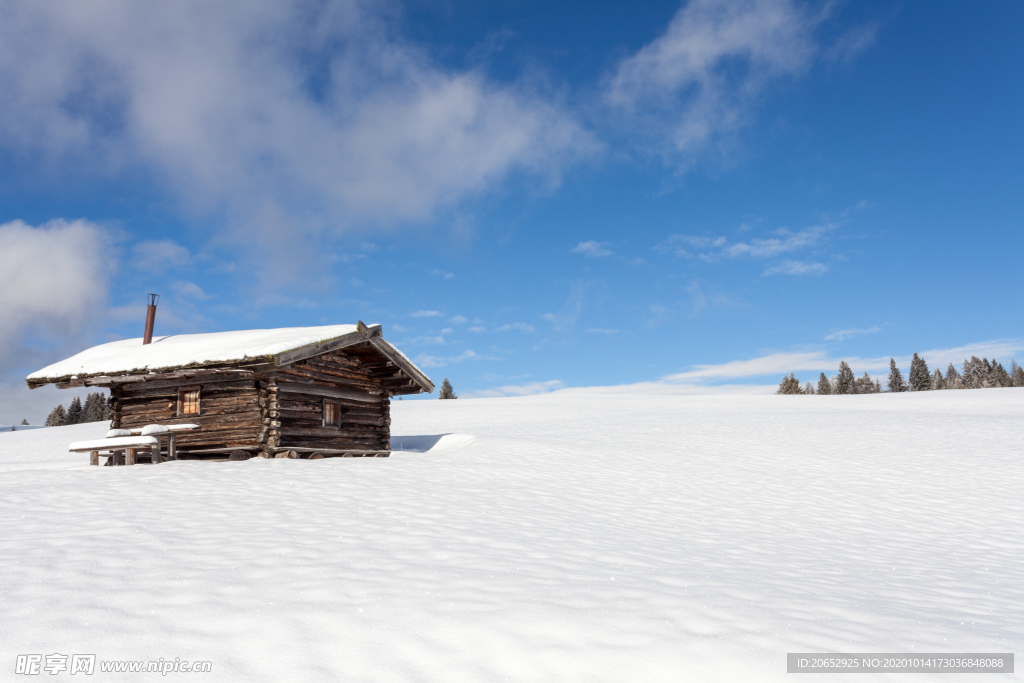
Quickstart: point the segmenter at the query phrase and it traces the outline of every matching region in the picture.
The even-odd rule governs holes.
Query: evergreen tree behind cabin
[[[1017,364],[1014,358],[1011,362],[1011,368],[1010,373],[1012,381],[1012,386],[1017,387],[1024,387],[1024,368]]]
[[[779,387],[776,394],[785,394],[790,395],[803,394],[799,380],[795,378],[794,373],[790,373],[788,377],[784,376],[780,382]]]
[[[934,373],[932,377],[932,390],[941,390],[946,389],[946,385],[944,377],[942,375],[941,371],[937,368]]]
[[[855,393],[856,389],[855,384],[855,377],[850,367],[845,361],[841,361],[839,369],[839,373],[836,380],[835,394],[850,394]]]
[[[996,386],[1001,387],[1009,387],[1013,386],[1011,376],[1001,364],[993,360],[992,369],[992,378]]]
[[[81,422],[83,410],[82,404],[79,397],[75,396],[72,400],[66,412],[65,420],[65,424],[77,424]]]
[[[21,423],[21,425],[26,426],[30,425],[29,424],[27,420],[28,419],[23,419]]]
[[[888,392],[903,392],[907,390],[903,377],[900,371],[897,367],[893,358],[890,358],[890,370],[887,385]]]
[[[965,388],[963,384],[962,379],[954,365],[950,363],[947,369],[945,381],[946,389],[961,389]]]
[[[813,384],[809,381],[804,384],[803,391],[804,395],[814,395],[816,392]]]
[[[909,391],[915,392],[920,391],[931,390],[932,386],[932,378],[926,362],[914,352],[911,364],[908,380],[909,386]]]
[[[855,393],[860,394],[869,394],[878,393],[880,390],[880,385],[869,376],[867,372],[865,372],[862,377],[856,379],[855,384]]]
[[[820,395],[827,395],[832,394],[832,387],[828,377],[822,372],[819,377],[817,389],[817,393]]]
[[[457,399],[458,397],[449,381],[447,377],[445,377],[440,389],[438,399]]]
[[[51,411],[45,422],[45,426],[61,426],[66,424],[66,414],[62,404],[60,404]]]

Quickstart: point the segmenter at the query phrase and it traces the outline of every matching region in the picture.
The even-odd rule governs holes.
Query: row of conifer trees
[[[974,357],[964,361],[961,372],[950,362],[945,375],[937,368],[932,374],[925,360],[915,353],[911,362],[910,372],[906,382],[892,357],[886,386],[887,392],[920,391],[954,389],[974,389],[1004,387],[1024,387],[1024,369],[1013,360],[1009,372],[998,361]],[[874,380],[866,373],[857,379],[848,363],[841,361],[838,374],[830,378],[821,372],[817,386],[807,381],[802,387],[794,372],[783,377],[776,394],[859,394],[882,393],[882,386],[879,380]]]
[[[45,423],[46,426],[59,426],[102,421],[111,419],[111,411],[107,400],[102,392],[95,392],[87,395],[84,405],[78,396],[73,398],[67,410],[61,404],[52,410]]]

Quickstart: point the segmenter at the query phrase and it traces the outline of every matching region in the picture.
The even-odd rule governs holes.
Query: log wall
[[[294,368],[282,369],[269,373],[268,394],[276,394],[276,414],[270,416],[276,423],[276,442],[280,448],[319,448],[339,450],[390,450],[390,405],[380,379],[371,375],[372,370],[356,355],[337,351],[298,363]],[[323,427],[323,404],[325,399],[338,402],[340,411],[340,426]],[[352,395],[336,396],[325,395],[324,389],[350,390]]]
[[[187,452],[243,449],[269,456],[280,450],[290,448],[365,451],[390,451],[390,404],[377,357],[357,352],[336,351],[298,362],[293,367],[281,368],[264,366],[251,372],[212,372],[199,377],[163,379],[112,386],[112,428],[131,429],[151,424],[200,424],[201,431],[179,433],[176,437],[177,449],[187,457]],[[198,385],[200,389],[200,415],[177,416],[178,389]],[[341,426],[323,427],[323,405],[325,399],[338,402]]]
[[[178,433],[175,438],[178,450],[212,449],[237,447],[258,450],[263,416],[259,400],[258,382],[254,377],[239,379],[238,373],[227,375],[213,375],[195,379],[125,385],[115,394],[113,427],[124,429],[138,428],[155,423],[168,425],[191,423],[201,425],[200,431]],[[200,386],[200,415],[177,416],[178,389],[183,386]]]

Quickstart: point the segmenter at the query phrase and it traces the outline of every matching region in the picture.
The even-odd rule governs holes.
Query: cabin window
[[[184,387],[179,389],[178,398],[178,416],[196,415],[200,415],[200,386]]]
[[[338,402],[325,400],[323,407],[323,426],[328,427],[340,427],[340,410]]]

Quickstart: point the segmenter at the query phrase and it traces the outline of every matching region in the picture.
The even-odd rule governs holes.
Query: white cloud
[[[444,336],[420,336],[408,340],[404,343],[412,346],[417,345],[422,345],[431,344],[442,345],[446,343]]]
[[[829,269],[824,264],[817,262],[808,262],[793,260],[785,260],[765,270],[765,276],[777,274],[798,275],[822,275]]]
[[[455,275],[452,273],[439,270],[432,270],[430,274],[441,277],[445,280],[450,280],[455,278]]]
[[[443,328],[440,333],[442,335],[451,334],[455,331],[451,328]]]
[[[178,297],[200,300],[206,300],[212,298],[204,292],[201,287],[194,283],[186,281],[172,283],[172,288]]]
[[[667,136],[677,152],[691,154],[707,146],[722,134],[735,130],[747,122],[756,98],[772,80],[800,75],[813,63],[818,47],[812,33],[819,19],[789,0],[690,0],[677,12],[664,34],[621,62],[607,86],[606,99],[626,114],[642,119],[652,128]]]
[[[188,249],[172,240],[151,240],[138,243],[132,247],[131,264],[133,268],[149,272],[156,271],[162,271],[187,265],[192,259],[192,254]]]
[[[616,334],[621,331],[617,329],[599,328],[592,328],[585,331],[589,334],[596,334],[609,335]]]
[[[472,350],[467,350],[456,356],[443,357],[426,354],[422,354],[416,357],[414,361],[417,365],[423,368],[442,367],[463,362],[467,360],[495,360],[495,357],[483,356],[478,354]]]
[[[469,319],[464,316],[460,315],[456,315],[449,319],[449,322],[456,325],[462,325],[467,323]]]
[[[393,324],[389,327],[397,332],[405,332],[409,329],[405,327],[398,324]]]
[[[536,330],[532,325],[520,322],[515,322],[517,323],[505,324],[495,329],[496,332],[502,332],[514,330],[518,330],[527,333],[532,333]]]
[[[852,337],[876,333],[882,332],[882,328],[878,326],[872,326],[871,328],[863,329],[847,329],[834,332],[825,337],[826,340],[831,340],[840,341]]]
[[[412,313],[412,317],[418,318],[435,317],[440,317],[443,315],[441,312],[434,310],[420,310]]]
[[[559,380],[533,382],[521,385],[510,385],[489,389],[466,392],[462,395],[465,398],[482,398],[497,397],[526,396],[547,393],[560,389],[564,387],[564,383]]]
[[[0,343],[6,343],[31,330],[66,336],[76,334],[92,323],[103,309],[107,292],[109,274],[114,266],[109,236],[97,225],[83,220],[71,221],[53,220],[36,228],[18,220],[0,225]]]
[[[290,239],[354,221],[398,222],[423,220],[501,182],[511,172],[524,171],[554,186],[565,166],[599,148],[589,135],[554,99],[523,84],[491,81],[481,71],[441,66],[385,24],[392,10],[370,3],[298,3],[276,0],[252,3],[156,2],[66,0],[47,3],[13,0],[4,3],[4,20],[0,25],[0,146],[113,177],[142,168],[192,208],[226,211],[236,222],[235,240],[281,243],[282,228]]]
[[[663,383],[696,384],[724,380],[761,377],[768,375],[781,376],[790,372],[824,372],[829,375],[837,373],[840,361],[845,360],[858,375],[864,372],[883,374],[889,370],[890,356],[868,358],[854,357],[830,357],[825,350],[818,349],[809,351],[778,352],[747,360],[737,360],[719,364],[697,365],[691,370],[669,375],[658,380]],[[1004,366],[1008,360],[1024,351],[1024,339],[1007,338],[967,344],[958,347],[923,350],[919,354],[929,365],[932,370],[937,368],[944,371],[951,361],[958,369],[965,359],[975,356],[1004,361]],[[913,352],[893,357],[899,367],[904,369],[908,368]]]
[[[469,331],[474,332],[480,333],[482,332],[486,332],[486,328],[481,326],[474,326],[469,328]]]
[[[612,255],[613,252],[603,247],[599,242],[591,240],[591,241],[580,242],[577,246],[572,249],[573,253],[581,254],[588,257],[595,258]]]
[[[818,245],[823,237],[834,225],[810,227],[795,233],[785,228],[775,230],[772,237],[752,239],[731,244],[726,237],[710,237],[674,234],[656,246],[655,250],[664,253],[670,253],[678,257],[689,258],[696,256],[710,262],[725,258],[749,257],[754,258],[768,258]]]

